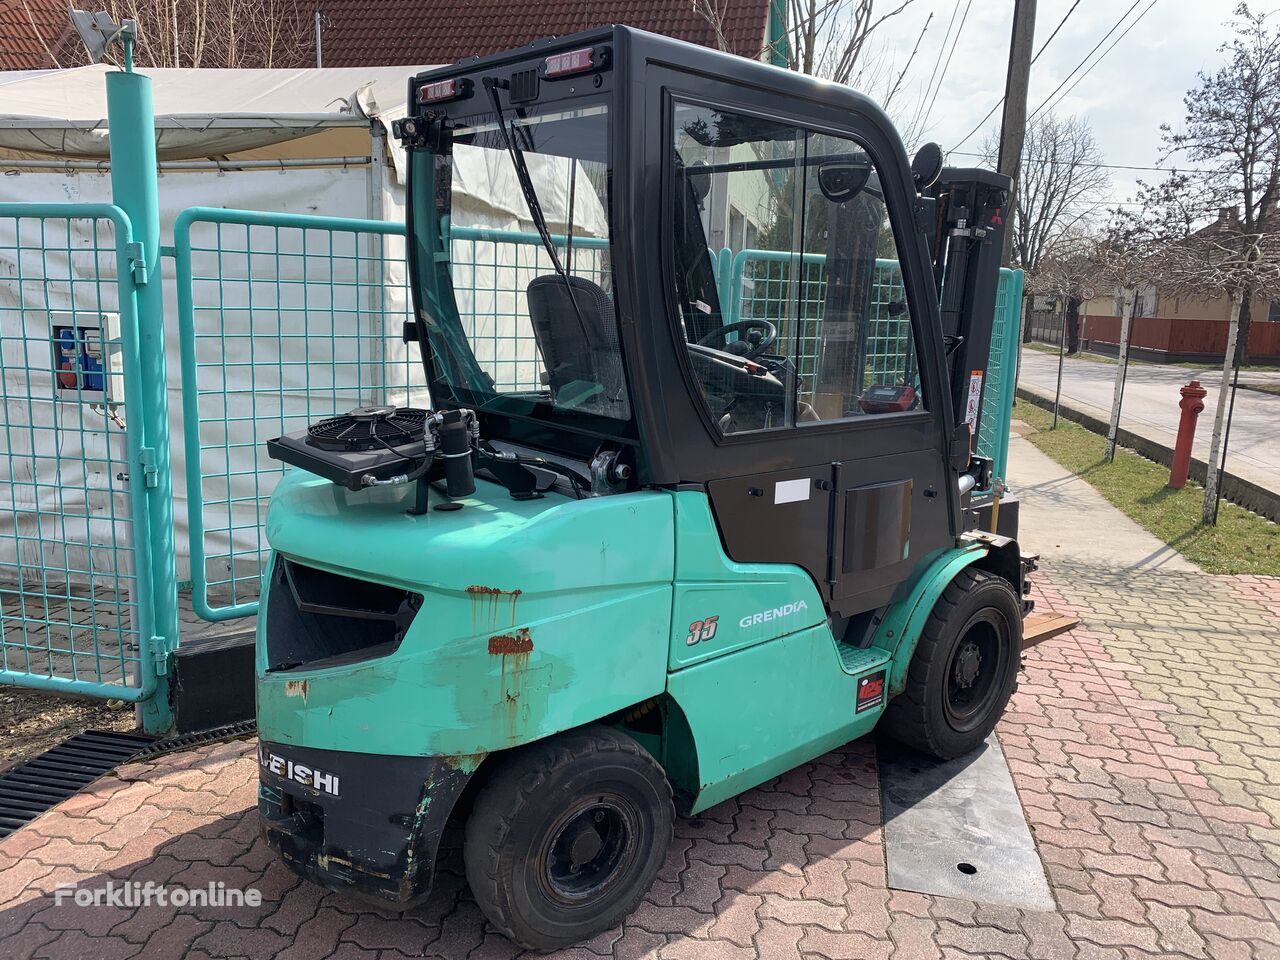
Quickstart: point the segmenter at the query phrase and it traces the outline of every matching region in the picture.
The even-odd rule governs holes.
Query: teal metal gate
[[[146,700],[155,690],[166,647],[158,635],[152,599],[153,539],[148,518],[148,495],[153,476],[146,466],[149,448],[140,425],[143,396],[139,374],[138,253],[130,221],[121,208],[104,204],[0,204],[0,273],[8,274],[0,285],[0,394],[4,409],[0,461],[0,682],[133,701]]]

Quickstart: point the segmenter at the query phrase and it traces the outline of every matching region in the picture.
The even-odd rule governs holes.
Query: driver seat
[[[595,385],[602,389],[584,398],[593,408],[608,407],[624,400],[624,379],[613,302],[603,288],[588,279],[571,275],[567,280],[556,274],[537,276],[527,287],[528,308],[536,342],[547,370],[547,382],[554,398],[571,385]]]

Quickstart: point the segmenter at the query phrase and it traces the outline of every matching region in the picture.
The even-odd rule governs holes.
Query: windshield
[[[604,103],[579,104],[570,109],[560,104],[454,118],[438,151],[417,150],[412,153],[411,186],[420,318],[426,329],[434,377],[434,402],[540,419],[617,436],[631,416],[615,319],[610,244],[609,114]],[[528,190],[545,223],[545,242],[527,198]],[[516,160],[523,159],[529,182],[522,186]],[[554,261],[545,246],[548,240],[556,253]]]

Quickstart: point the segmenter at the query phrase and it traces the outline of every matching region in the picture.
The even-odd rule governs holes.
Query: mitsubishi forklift
[[[265,522],[273,556],[264,584],[256,647],[261,819],[265,839],[293,870],[330,888],[404,910],[426,899],[445,823],[461,824],[466,877],[484,915],[515,944],[542,951],[581,941],[617,924],[639,904],[665,859],[676,816],[695,815],[877,728],[936,758],[955,758],[982,745],[1006,707],[1019,670],[1030,568],[1013,537],[984,530],[974,494],[992,487],[991,462],[974,455],[991,336],[1009,180],[985,170],[946,168],[932,143],[909,162],[890,120],[872,101],[841,85],[633,29],[614,26],[434,69],[410,80],[410,112],[394,129],[408,154],[407,240],[414,310],[403,337],[421,357],[424,398],[418,405],[361,407],[269,442],[269,453],[288,465]]]

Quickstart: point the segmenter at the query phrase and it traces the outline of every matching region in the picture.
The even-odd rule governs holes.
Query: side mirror
[[[919,149],[911,164],[911,172],[918,192],[922,192],[932,186],[937,180],[943,170],[943,156],[940,146],[934,142],[928,142]]]
[[[818,185],[825,198],[834,203],[844,203],[853,198],[865,188],[871,176],[872,168],[869,159],[858,161],[830,161],[819,165],[817,173]]]
[[[705,200],[711,190],[711,171],[709,165],[702,161],[697,161],[685,167],[685,176],[695,197],[700,204]]]

